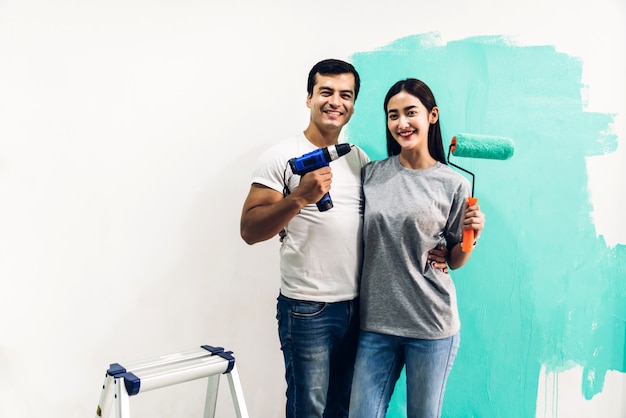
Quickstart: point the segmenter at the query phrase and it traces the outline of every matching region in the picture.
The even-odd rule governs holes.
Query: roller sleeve
[[[505,137],[483,135],[467,134],[459,134],[452,138],[451,147],[451,153],[457,157],[463,157],[489,159],[504,160],[511,158],[514,152],[514,144],[512,139]]]

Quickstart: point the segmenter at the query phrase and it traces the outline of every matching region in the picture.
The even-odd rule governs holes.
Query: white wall
[[[484,34],[512,35],[523,42],[549,44],[583,59],[591,110],[618,113],[619,153],[589,161],[592,194],[599,233],[611,233],[611,243],[626,243],[626,228],[615,207],[616,179],[601,159],[606,157],[623,174],[626,100],[624,55],[625,33],[625,8],[621,0],[604,0],[576,5],[566,1],[509,3],[497,1],[318,1],[305,5],[287,1],[144,1],[3,0],[0,4],[0,310],[0,417],[87,416],[94,413],[107,365],[186,350],[203,344],[220,345],[235,352],[250,415],[261,418],[282,416],[284,391],[282,359],[275,330],[274,309],[278,286],[277,240],[248,247],[239,239],[239,212],[248,188],[251,165],[261,149],[306,126],[305,85],[308,69],[320,59],[370,50],[403,36],[438,30],[446,40]],[[199,381],[138,396],[131,407],[143,416],[200,416],[204,387]],[[232,416],[229,398],[221,397],[219,416]],[[597,411],[598,417],[622,402],[617,397]]]

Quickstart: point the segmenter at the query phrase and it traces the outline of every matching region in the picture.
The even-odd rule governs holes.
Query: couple
[[[389,159],[371,162],[359,147],[327,166],[298,177],[289,171],[288,160],[321,147],[337,144],[341,130],[350,120],[360,88],[359,75],[350,63],[332,59],[318,62],[309,72],[306,103],[310,111],[310,122],[304,132],[263,152],[253,171],[252,185],[242,208],[241,236],[249,245],[281,235],[281,287],[277,305],[278,330],[286,368],[287,394],[286,417],[348,417],[360,418],[384,416],[402,368],[406,365],[408,417],[439,417],[445,384],[459,345],[459,321],[454,283],[446,270],[462,267],[472,254],[461,251],[462,229],[473,228],[477,238],[484,226],[484,217],[478,206],[465,207],[471,189],[468,180],[447,166],[441,137],[438,109],[430,88],[415,78],[400,81],[390,88],[384,101]],[[321,213],[315,204],[330,189],[335,208]]]

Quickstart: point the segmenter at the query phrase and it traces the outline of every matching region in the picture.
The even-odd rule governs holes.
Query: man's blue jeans
[[[376,333],[361,331],[360,335],[354,375],[354,382],[350,407],[350,418],[384,418],[396,383],[404,366],[406,365],[407,403],[407,418],[436,418],[440,417],[447,378],[449,374],[460,343],[460,334],[437,340],[414,339]]]
[[[295,300],[279,295],[277,309],[278,330],[286,368],[287,394],[286,418],[347,418],[359,329],[358,300],[333,303],[312,302]]]

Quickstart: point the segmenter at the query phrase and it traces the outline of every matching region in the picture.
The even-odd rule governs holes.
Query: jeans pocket
[[[290,313],[292,317],[297,318],[310,318],[315,317],[322,314],[326,308],[327,303],[322,302],[302,301],[292,302],[290,309]]]

